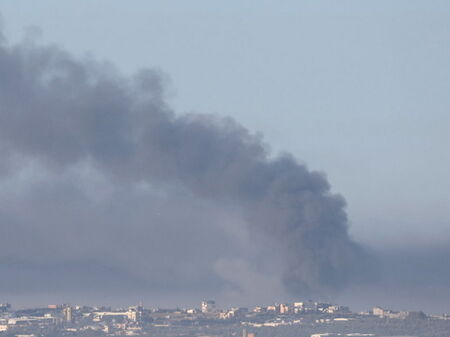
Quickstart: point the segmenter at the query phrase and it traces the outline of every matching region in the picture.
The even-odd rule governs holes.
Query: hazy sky
[[[130,73],[141,67],[157,67],[171,78],[170,101],[178,112],[193,111],[233,116],[250,130],[261,132],[274,149],[290,151],[313,168],[326,172],[335,190],[346,196],[354,236],[360,239],[398,245],[405,241],[405,235],[417,243],[449,239],[450,217],[447,207],[450,202],[450,158],[447,147],[450,143],[449,83],[450,79],[450,4],[446,1],[261,1],[228,1],[224,3],[213,1],[166,2],[162,1],[135,1],[131,4],[120,1],[41,1],[37,4],[29,1],[0,1],[7,37],[11,40],[21,39],[26,28],[34,25],[42,28],[43,40],[57,43],[78,54],[92,52],[97,58],[111,61],[120,69]]]
[[[110,61],[123,73],[130,74],[143,67],[160,69],[168,78],[167,100],[177,113],[196,112],[230,116],[253,132],[261,132],[275,153],[287,150],[311,169],[325,172],[334,191],[346,198],[351,237],[376,249],[429,250],[436,245],[445,251],[450,239],[450,178],[450,157],[448,147],[450,143],[450,4],[446,1],[205,1],[60,1],[41,0],[37,2],[0,0],[4,34],[9,42],[21,41],[27,33],[37,37],[47,43],[54,43],[77,55],[92,54],[96,59]]]

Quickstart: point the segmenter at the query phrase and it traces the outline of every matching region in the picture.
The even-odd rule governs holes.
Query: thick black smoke
[[[336,290],[357,279],[362,265],[367,261],[366,253],[348,236],[348,224],[343,197],[330,193],[330,187],[323,174],[309,170],[289,155],[272,158],[264,142],[231,119],[198,114],[176,115],[165,102],[163,77],[155,71],[144,70],[132,77],[122,77],[109,65],[90,60],[79,60],[57,47],[36,45],[29,41],[15,46],[3,43],[0,48],[0,133],[1,173],[4,178],[10,176],[30,163],[60,175],[81,167],[90,167],[92,171],[99,172],[115,184],[123,186],[144,184],[157,185],[163,190],[174,186],[197,199],[210,203],[215,207],[233,209],[243,215],[251,240],[265,242],[257,248],[268,258],[272,255],[282,269],[282,280],[289,290],[298,293],[322,293]],[[89,219],[89,214],[98,210],[80,209],[81,216],[68,211],[61,216],[82,218],[80,225],[70,220],[70,228],[77,228],[86,235],[85,250],[90,251],[87,226],[94,232],[99,220]],[[34,204],[45,205],[47,212],[42,220],[23,219],[35,233],[45,232],[52,203],[38,200]],[[63,239],[69,230],[62,223],[59,230],[50,232],[55,242]],[[55,193],[56,205],[65,205],[64,200],[59,200],[66,192]],[[0,247],[0,256],[8,255],[8,261],[16,261],[14,256]],[[26,242],[29,232],[24,228],[20,233]],[[7,220],[3,217],[0,227],[5,228]],[[9,270],[14,269],[15,262],[9,262]],[[118,249],[105,245],[104,250]],[[153,237],[158,234],[152,231],[147,234]],[[124,223],[124,229],[134,224]],[[73,256],[64,257],[68,262]]]

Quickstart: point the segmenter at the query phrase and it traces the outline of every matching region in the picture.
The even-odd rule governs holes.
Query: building
[[[276,306],[267,306],[266,310],[268,311],[272,311],[275,312],[276,310]]]
[[[202,301],[201,304],[201,312],[204,313],[210,313],[215,312],[216,308],[216,306],[215,301],[211,300],[206,300],[208,301]]]
[[[280,304],[278,307],[278,312],[281,314],[288,314],[289,312],[289,308],[288,306],[284,304]]]
[[[139,322],[142,321],[143,317],[143,310],[144,310],[142,306],[132,306],[134,307],[129,307],[129,308],[127,312],[127,318],[131,321],[135,322]]]
[[[65,306],[63,309],[63,316],[64,322],[72,322],[73,318],[72,311],[72,307],[68,306]]]
[[[376,316],[380,316],[380,317],[384,316],[385,312],[385,310],[383,308],[379,307],[374,307],[372,310],[373,315]]]
[[[9,310],[11,307],[12,306],[8,303],[0,303],[0,313],[9,311]]]

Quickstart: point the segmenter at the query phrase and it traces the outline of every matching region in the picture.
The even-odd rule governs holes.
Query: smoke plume
[[[73,265],[71,276],[106,271],[108,275],[125,275],[136,260],[142,264],[134,269],[135,285],[156,282],[157,287],[175,282],[180,268],[189,269],[211,284],[221,283],[221,266],[234,270],[230,263],[238,258],[251,260],[255,270],[279,273],[285,287],[295,294],[330,293],[356,280],[367,258],[365,251],[349,237],[344,198],[330,192],[330,186],[323,174],[310,170],[287,153],[274,158],[260,136],[254,135],[233,120],[205,114],[175,114],[164,98],[165,76],[154,70],[143,70],[130,77],[121,76],[111,65],[90,59],[78,59],[56,46],[43,46],[29,41],[14,46],[2,41],[0,48],[0,163],[1,189],[0,227],[5,234],[0,241],[0,272],[13,284],[12,274],[20,269],[23,276],[35,269],[44,274],[48,268],[56,280],[60,271]],[[233,232],[235,245],[244,234],[250,252],[247,256],[233,256],[227,261],[223,253],[234,249],[231,243],[223,243],[220,232]],[[168,254],[173,249],[185,259],[182,264]],[[103,264],[107,255],[113,256],[114,267]],[[208,271],[197,270],[201,264],[212,265]],[[157,275],[172,275],[166,283]],[[203,243],[206,249],[190,256],[190,252],[200,250]],[[189,276],[182,280],[185,286],[192,280]],[[248,275],[257,278],[257,271],[248,271]],[[238,262],[240,268],[249,264]]]

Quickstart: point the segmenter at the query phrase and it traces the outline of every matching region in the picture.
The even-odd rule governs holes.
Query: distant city
[[[0,304],[0,337],[95,336],[144,336],[183,337],[245,337],[294,336],[298,337],[373,336],[412,336],[441,337],[450,336],[450,315],[428,315],[423,312],[407,311],[400,312],[377,307],[365,312],[352,312],[347,306],[309,301],[273,304],[251,308],[239,307],[220,309],[212,299],[200,302],[198,308],[147,308],[141,305],[131,306],[127,308],[114,308],[102,306],[87,306],[64,304],[53,304],[39,308],[16,309],[9,303]]]

